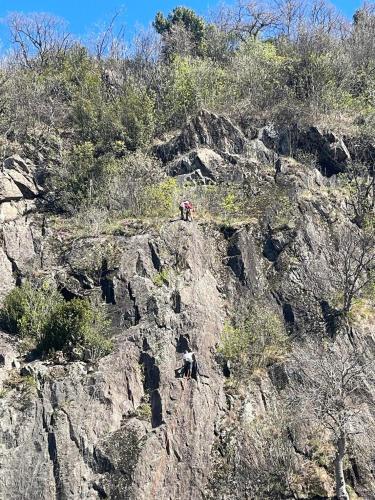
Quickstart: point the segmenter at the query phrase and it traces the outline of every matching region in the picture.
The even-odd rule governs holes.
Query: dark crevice
[[[325,328],[327,333],[330,337],[334,339],[336,337],[339,326],[339,318],[338,311],[330,306],[328,302],[323,299],[320,303],[320,305],[325,324]]]
[[[146,352],[142,352],[140,359],[140,363],[144,365],[144,376],[145,374],[144,387],[145,391],[151,391],[155,390],[159,388],[160,380],[160,373],[159,369],[156,365],[155,358],[151,356]]]
[[[92,458],[93,456],[93,462],[91,467],[93,471],[97,473],[102,474],[114,471],[114,467],[112,463],[107,456],[105,456],[99,448],[95,447],[94,448],[93,453]]]
[[[231,377],[230,362],[227,360],[224,364],[222,370],[223,375],[225,378],[229,378]]]
[[[140,253],[138,253],[138,255],[136,265],[136,273],[141,277],[147,277],[147,272],[143,263]]]
[[[72,300],[76,298],[80,298],[81,297],[80,295],[73,292],[65,287],[61,287],[59,290],[64,299],[64,300],[68,301]]]
[[[220,229],[220,230],[228,242],[227,251],[227,256],[222,260],[232,271],[242,284],[244,284],[246,280],[245,266],[243,260],[242,253],[237,243],[238,239],[237,234],[239,230],[231,227],[223,226]]]
[[[149,297],[148,301],[147,302],[147,311],[148,315],[152,315],[155,317],[157,317],[159,312],[159,307],[158,309],[157,301],[155,297]]]
[[[262,389],[260,387],[260,392],[262,401],[265,409],[266,411],[268,408],[268,406],[267,401]]]
[[[348,327],[346,329],[347,334],[349,341],[353,348],[357,347],[356,346],[355,333],[355,331],[351,325],[348,325]]]
[[[138,306],[137,306],[135,297],[130,283],[128,283],[127,288],[128,296],[130,300],[129,308],[125,311],[124,316],[124,321],[125,325],[135,326],[135,325],[139,324],[140,319],[141,319]]]
[[[158,427],[163,423],[162,410],[162,402],[160,394],[158,390],[154,390],[151,394],[150,400],[152,412],[152,417],[151,421],[153,429],[154,428]]]
[[[144,366],[144,389],[145,393],[150,395],[151,415],[151,422],[153,428],[159,427],[163,422],[163,410],[161,397],[159,392],[160,380],[160,372],[154,357],[150,356],[147,352],[142,352],[140,359],[140,363]]]
[[[55,482],[56,492],[56,499],[62,498],[62,491],[60,480],[60,468],[57,457],[57,447],[55,434],[52,432],[48,432],[48,449],[49,457],[53,465],[53,474]]]
[[[283,363],[276,363],[268,367],[267,371],[271,380],[273,385],[279,390],[282,390],[286,388],[288,384],[289,380],[289,378],[287,372]]]
[[[230,267],[234,274],[239,280],[241,283],[245,283],[246,278],[245,273],[245,269],[244,264],[241,253],[237,245],[233,244],[228,247],[228,257],[226,261],[227,266]]]
[[[172,305],[173,311],[177,314],[181,313],[181,296],[179,292],[180,291],[175,290],[172,294]]]
[[[74,271],[72,273],[72,277],[73,277],[78,280],[84,290],[92,290],[94,287],[94,283],[92,279],[84,274]]]
[[[230,240],[238,230],[237,228],[232,227],[224,225],[222,226],[220,226],[219,230],[223,235],[226,240]]]
[[[109,277],[110,271],[108,271],[107,266],[106,260],[103,260],[101,275],[100,280],[100,285],[102,292],[102,299],[108,304],[116,305],[114,286],[113,281],[114,280]]]
[[[107,499],[108,497],[107,493],[105,491],[102,486],[96,483],[93,483],[92,486],[94,490],[95,491],[97,492],[100,499]]]
[[[282,309],[284,320],[287,330],[291,333],[294,327],[295,323],[295,319],[294,312],[292,307],[289,303],[285,303],[284,305],[283,303]]]
[[[13,181],[19,189],[25,199],[31,200],[35,199],[38,195],[35,195],[35,193],[22,183],[18,181],[11,176]]]
[[[55,486],[55,496],[56,500],[62,499],[63,497],[62,487],[60,479],[60,466],[58,461],[57,452],[57,446],[55,433],[50,431],[53,424],[53,417],[51,417],[50,424],[48,424],[46,414],[43,408],[42,420],[42,424],[43,428],[47,435],[48,450],[49,458],[52,463],[52,468]]]
[[[3,248],[5,254],[7,258],[11,264],[12,268],[12,273],[15,277],[16,281],[16,286],[21,286],[22,282],[22,274],[19,269],[14,259],[9,255],[5,246]]]
[[[208,167],[203,163],[199,157],[198,155],[194,160],[193,163],[192,168],[193,166],[193,170],[195,170],[199,169],[204,177],[208,178],[214,181],[215,181],[215,177]]]
[[[150,249],[152,262],[155,269],[155,270],[159,272],[160,271],[162,266],[161,261],[159,255],[159,251],[156,244],[152,242],[149,242],[149,247]]]
[[[271,262],[276,262],[279,256],[286,246],[284,242],[283,244],[279,239],[273,237],[270,233],[264,243],[263,250],[263,254],[265,258]]]
[[[180,335],[177,341],[176,350],[177,352],[182,354],[183,353],[187,350],[189,349],[189,344],[190,340],[188,335]]]
[[[132,402],[134,406],[134,400],[132,392],[130,386],[130,384],[128,376],[126,375],[125,377],[127,386],[127,390],[128,400]]]
[[[147,351],[151,350],[151,348],[146,337],[143,338],[142,347],[143,351]]]
[[[360,473],[357,462],[355,458],[356,457],[350,457],[349,461],[350,461],[351,468],[350,472],[351,472],[350,476],[351,482],[354,486],[358,481],[359,483],[361,480]]]
[[[83,457],[86,464],[86,461],[83,453],[82,452],[81,444],[75,435],[74,429],[70,419],[69,415],[65,410],[61,408],[61,411],[66,415],[69,428],[69,436],[71,440],[76,446],[80,453]]]

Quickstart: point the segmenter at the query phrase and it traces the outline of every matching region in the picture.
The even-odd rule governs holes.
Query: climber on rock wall
[[[194,360],[195,358],[194,353],[186,350],[183,355],[184,369],[183,374],[184,372],[184,377],[190,379],[192,374]]]

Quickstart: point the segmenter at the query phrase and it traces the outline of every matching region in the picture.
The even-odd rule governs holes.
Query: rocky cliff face
[[[346,216],[345,201],[334,189],[335,179],[280,155],[280,147],[264,140],[264,131],[250,138],[226,119],[202,112],[179,136],[156,150],[170,176],[196,175],[196,182],[251,178],[257,190],[281,199],[277,206],[265,202],[261,215],[243,223],[221,225],[203,222],[166,221],[160,227],[126,226],[123,236],[76,238],[54,229],[48,218],[39,213],[34,203],[42,193],[31,165],[16,156],[5,161],[0,178],[1,245],[0,250],[0,300],[21,278],[33,273],[53,275],[66,298],[93,294],[105,301],[114,327],[114,352],[94,364],[78,362],[27,361],[19,355],[16,341],[4,332],[0,338],[0,382],[3,386],[0,399],[0,498],[9,499],[164,499],[252,498],[251,477],[241,481],[228,467],[227,449],[250,462],[258,457],[246,457],[246,439],[255,442],[257,432],[254,423],[277,411],[280,392],[289,382],[284,364],[275,364],[255,374],[241,392],[231,390],[216,353],[224,323],[247,308],[251,301],[262,300],[281,317],[292,339],[316,338],[317,332],[325,331],[328,339],[334,334],[326,313],[336,292],[334,276],[341,250],[330,243],[345,230],[358,231]],[[291,485],[281,498],[326,498],[334,496],[332,473],[326,464],[319,465],[306,450],[306,430],[301,429],[299,434],[285,443],[307,476]],[[373,498],[375,479],[353,449],[347,469],[350,483],[363,498]],[[177,378],[176,371],[187,346],[197,353],[201,374],[199,381]],[[374,326],[364,321],[353,330],[353,337],[373,351]],[[315,131],[313,148],[328,138]],[[326,147],[324,159],[335,149]],[[362,418],[372,421],[370,410]],[[265,439],[259,449],[271,446]]]

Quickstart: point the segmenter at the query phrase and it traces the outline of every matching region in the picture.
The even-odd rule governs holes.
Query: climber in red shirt
[[[191,223],[192,219],[192,214],[193,208],[192,203],[188,200],[186,200],[181,202],[180,206],[181,220],[190,221]]]

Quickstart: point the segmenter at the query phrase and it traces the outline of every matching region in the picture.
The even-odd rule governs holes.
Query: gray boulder
[[[168,142],[156,147],[156,155],[165,163],[173,160],[179,155],[184,154],[192,150],[201,147],[207,147],[219,152],[223,152],[233,154],[239,154],[244,153],[246,146],[246,138],[242,131],[229,120],[226,117],[217,115],[206,110],[202,110],[200,113],[189,121],[182,130],[180,134]]]
[[[9,222],[9,221],[14,220],[19,216],[19,212],[16,204],[12,202],[4,202],[0,204],[0,223]]]
[[[281,155],[288,156],[293,156],[300,151],[315,156],[320,170],[325,176],[329,177],[338,173],[345,171],[347,162],[351,160],[351,155],[347,146],[342,137],[330,131],[324,130],[316,126],[312,126],[304,129],[296,125],[289,127],[277,127],[271,124],[264,127],[259,131],[258,137],[267,148],[271,149]]]
[[[18,270],[24,270],[28,269],[34,258],[36,256],[34,248],[34,240],[32,231],[30,226],[27,222],[23,221],[12,221],[3,225],[3,239],[5,251],[8,257]]]
[[[199,169],[202,175],[213,180],[217,179],[218,172],[224,167],[224,161],[222,157],[213,150],[205,148],[200,148],[172,162],[168,166],[168,171],[169,175],[174,176],[189,174]]]
[[[168,175],[179,178],[180,182],[193,180],[195,184],[210,184],[218,182],[238,181],[243,180],[244,174],[241,162],[229,154],[224,157],[220,155],[212,149],[204,148],[199,148],[174,160],[167,165],[167,171]]]
[[[31,161],[27,159],[25,160],[22,158],[17,154],[15,154],[5,159],[3,163],[4,168],[8,170],[15,170],[21,173],[31,174],[33,171],[34,166],[33,165]]]
[[[23,174],[15,170],[10,170],[9,175],[17,186],[23,194],[25,198],[33,198],[39,195],[39,190],[34,181],[32,176],[25,174]]]
[[[27,160],[22,159],[19,155],[12,155],[4,160],[3,167],[4,172],[12,179],[19,189],[24,197],[30,199],[34,198],[39,195],[42,189],[37,183],[34,176],[35,174],[35,167],[30,160],[26,159]]]
[[[297,143],[298,148],[311,153],[316,154],[323,174],[329,177],[332,175],[345,171],[347,162],[351,159],[350,154],[342,138],[330,131],[324,131],[317,127],[310,127],[309,129],[299,135]]]
[[[10,290],[13,288],[15,280],[14,279],[12,269],[12,265],[11,261],[7,256],[3,249],[0,246],[0,268],[1,272],[0,287],[0,304]]]
[[[8,176],[0,173],[0,203],[7,201],[22,199],[23,198],[23,194],[12,179]]]

